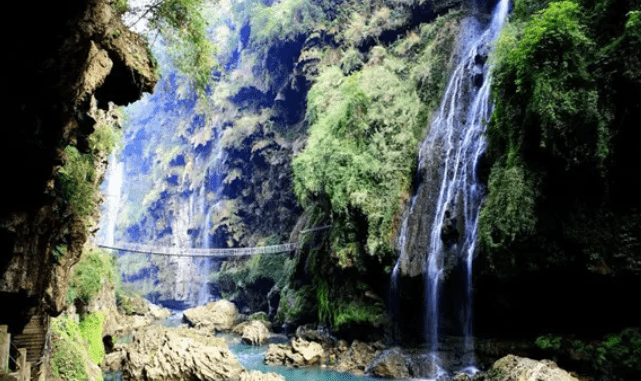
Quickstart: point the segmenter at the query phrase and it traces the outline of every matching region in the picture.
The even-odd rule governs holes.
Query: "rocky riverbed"
[[[315,379],[323,380],[336,372],[347,375],[380,377],[390,379],[425,378],[435,372],[423,351],[395,347],[389,348],[380,342],[367,343],[355,340],[350,343],[336,338],[326,330],[310,326],[300,326],[290,338],[270,332],[271,324],[263,314],[246,315],[240,314],[234,304],[226,300],[221,300],[174,315],[173,321],[183,323],[175,328],[167,326],[169,311],[150,306],[138,305],[138,313],[113,319],[121,325],[109,328],[115,340],[105,358],[104,370],[122,372],[123,379],[132,381],[163,380],[216,380],[271,381],[285,380],[283,373],[289,378],[297,378],[296,368],[305,377],[311,369]],[[578,381],[577,377],[561,369],[551,360],[540,361],[510,355],[496,361],[490,369],[474,374],[461,372],[450,376],[452,381],[504,381],[537,380]],[[246,359],[248,350],[254,358],[250,361]],[[226,332],[229,336],[219,336],[219,332]]]

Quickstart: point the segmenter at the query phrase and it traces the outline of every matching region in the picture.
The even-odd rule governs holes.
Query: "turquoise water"
[[[392,379],[386,379],[353,375],[346,373],[339,373],[325,368],[317,367],[293,368],[281,366],[271,366],[265,365],[263,361],[267,350],[267,346],[253,346],[236,343],[230,343],[229,348],[243,366],[249,370],[256,370],[267,373],[270,372],[277,373],[284,376],[287,381],[379,381],[383,380],[390,381],[395,381]]]
[[[381,381],[383,379],[379,378],[352,375],[347,373],[340,373],[319,367],[292,368],[281,366],[271,366],[265,365],[263,361],[267,350],[267,346],[253,346],[236,343],[229,345],[229,349],[238,359],[241,364],[248,370],[257,370],[266,373],[277,373],[284,376],[287,381]],[[122,381],[122,374],[119,372],[103,372],[104,381]],[[385,381],[396,381],[392,379],[384,379]]]
[[[266,373],[277,373],[285,377],[286,381],[400,381],[396,379],[386,379],[373,377],[357,376],[347,373],[339,373],[326,368],[318,367],[293,368],[282,366],[269,366],[264,363],[264,358],[269,346],[253,346],[240,343],[240,337],[227,333],[219,333],[216,336],[224,339],[230,350],[238,359],[242,366],[248,370],[257,370]],[[161,322],[163,326],[176,327],[184,324],[181,323],[182,314],[175,314]],[[122,381],[122,372],[103,372],[104,381]],[[283,343],[288,341],[284,336],[280,337],[277,335],[271,338],[272,343]]]

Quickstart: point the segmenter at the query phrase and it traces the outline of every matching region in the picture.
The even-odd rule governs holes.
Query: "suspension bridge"
[[[106,250],[123,251],[133,253],[162,256],[181,257],[203,258],[214,257],[234,257],[275,254],[294,251],[300,247],[300,242],[289,243],[274,245],[250,247],[238,248],[190,248],[182,247],[153,245],[125,242],[117,242],[112,244],[108,244],[103,242],[99,242],[95,245]],[[330,225],[300,231],[303,234],[328,229]]]

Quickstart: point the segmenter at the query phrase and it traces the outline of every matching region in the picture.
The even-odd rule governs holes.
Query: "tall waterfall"
[[[105,229],[100,231],[100,238],[106,245],[113,245],[115,241],[115,231],[117,220],[117,216],[120,204],[123,174],[123,163],[116,160],[116,156],[113,152],[108,159],[109,165],[106,177],[107,180],[106,185],[103,189],[105,192],[105,201],[103,209],[104,220],[102,225]]]
[[[486,142],[483,136],[485,125],[491,115],[490,93],[491,69],[486,63],[491,44],[498,37],[508,13],[509,0],[499,0],[493,11],[492,18],[486,27],[478,30],[465,30],[468,34],[460,61],[451,76],[437,114],[431,125],[430,130],[419,151],[419,173],[423,173],[424,198],[429,200],[430,221],[425,222],[426,229],[419,234],[429,234],[424,272],[425,286],[425,325],[426,339],[434,366],[434,376],[439,377],[447,373],[442,354],[444,351],[441,334],[443,326],[441,306],[444,281],[453,267],[464,267],[465,276],[456,287],[456,291],[463,300],[457,309],[460,325],[456,330],[462,337],[463,366],[468,373],[475,372],[472,311],[472,264],[476,248],[477,222],[484,193],[483,186],[478,182],[477,166],[486,146]],[[392,287],[398,287],[399,268],[413,237],[409,236],[408,226],[413,215],[421,212],[415,208],[416,199],[415,195],[404,218],[399,241],[400,256],[392,274]],[[454,324],[448,321],[450,327]]]

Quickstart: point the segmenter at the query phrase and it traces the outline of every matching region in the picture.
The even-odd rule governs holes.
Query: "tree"
[[[177,68],[191,79],[198,90],[203,92],[211,83],[212,71],[219,65],[214,55],[216,50],[214,45],[207,37],[207,22],[202,13],[207,6],[215,5],[216,0],[153,0],[142,8],[128,9],[127,0],[118,0],[113,3],[114,9],[121,14],[127,11],[136,17],[134,24],[144,19],[149,23],[151,30],[163,36],[171,45],[169,52],[174,65]]]

